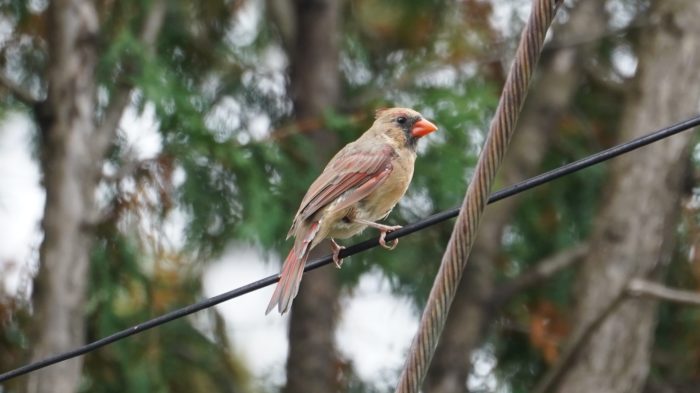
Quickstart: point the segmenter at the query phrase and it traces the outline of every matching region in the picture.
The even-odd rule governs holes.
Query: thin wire
[[[279,275],[272,275],[224,293],[176,310],[118,332],[70,351],[46,358],[0,374],[0,383],[11,379],[90,352],[115,342],[205,309],[276,283],[279,279]],[[539,175],[494,193],[488,200],[490,204],[515,195],[562,177],[679,133],[700,125],[700,114],[692,118],[625,143],[621,144]],[[400,238],[455,217],[459,214],[459,206],[428,217],[387,234],[386,241]],[[345,258],[378,246],[378,238],[373,238],[345,248],[340,252],[340,256]],[[331,263],[333,257],[329,255],[308,263],[305,268],[305,273]]]

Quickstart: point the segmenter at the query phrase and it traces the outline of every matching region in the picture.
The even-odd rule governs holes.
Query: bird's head
[[[377,130],[377,132],[385,134],[400,144],[415,150],[416,144],[418,139],[435,131],[437,128],[433,123],[423,118],[419,112],[406,108],[389,108],[376,111],[376,119],[372,128]]]

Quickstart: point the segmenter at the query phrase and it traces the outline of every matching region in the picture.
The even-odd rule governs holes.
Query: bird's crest
[[[386,107],[380,107],[382,108],[378,108],[375,112],[375,119],[378,119],[383,113],[392,108]]]
[[[395,116],[411,116],[412,114],[410,109],[397,107],[384,107],[376,110],[375,113],[375,120],[379,118],[388,114],[391,114]]]

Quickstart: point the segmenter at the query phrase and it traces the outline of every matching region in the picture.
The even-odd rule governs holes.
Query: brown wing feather
[[[329,163],[322,174],[316,179],[303,199],[300,207],[288,236],[291,235],[298,221],[307,219],[340,196],[351,190],[356,191],[347,195],[343,205],[347,205],[349,201],[355,202],[363,198],[368,194],[386,178],[392,169],[391,161],[396,155],[393,147],[387,144],[376,145],[359,149],[357,145],[351,144],[337,154]],[[362,187],[366,182],[368,187]]]

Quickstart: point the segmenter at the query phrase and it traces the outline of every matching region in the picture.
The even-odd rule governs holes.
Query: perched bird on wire
[[[266,315],[276,306],[281,314],[288,310],[297,292],[310,251],[325,238],[331,238],[334,263],[340,268],[342,261],[338,256],[342,247],[335,242],[334,238],[347,238],[359,233],[369,226],[380,231],[379,243],[385,248],[392,249],[397,245],[398,239],[388,246],[385,241],[386,233],[400,228],[400,226],[389,226],[375,222],[386,217],[405,193],[412,178],[416,156],[416,146],[418,139],[435,131],[437,127],[416,111],[405,108],[392,108],[378,111],[373,126],[355,141],[347,145],[332,158],[321,174],[312,184],[303,199],[286,237],[295,236],[295,242],[284,263],[277,286],[267,307]]]

